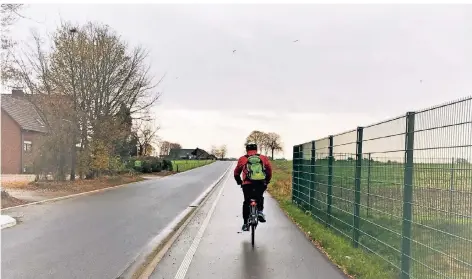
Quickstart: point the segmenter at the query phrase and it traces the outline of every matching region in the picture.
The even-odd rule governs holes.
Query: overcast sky
[[[472,6],[418,5],[186,5],[139,4],[91,5],[48,5],[30,4],[23,14],[35,20],[21,20],[13,29],[14,37],[27,42],[31,28],[44,32],[52,32],[61,19],[79,23],[98,21],[109,25],[133,45],[142,45],[150,51],[149,61],[156,76],[167,75],[161,87],[164,95],[154,110],[157,121],[161,127],[160,138],[181,143],[186,148],[198,147],[208,149],[213,144],[227,144],[230,156],[241,156],[245,137],[254,129],[279,133],[283,138],[285,149],[284,156],[290,159],[293,145],[341,132],[403,114],[407,111],[419,109],[472,94]]]

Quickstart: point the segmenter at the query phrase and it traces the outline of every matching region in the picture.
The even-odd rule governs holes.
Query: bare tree
[[[170,149],[180,149],[182,148],[181,144],[177,143],[171,143],[170,145]]]
[[[258,148],[262,153],[264,145],[266,138],[266,134],[263,132],[256,130],[250,133],[246,139],[246,144],[250,142],[257,144]]]
[[[280,135],[276,133],[271,133],[273,132],[266,134],[266,138],[265,145],[271,152],[272,156],[272,159],[274,159],[274,152],[281,151],[283,151],[283,149]]]
[[[210,154],[215,156],[217,158],[224,159],[226,157],[227,151],[227,147],[226,145],[222,145],[219,147],[214,146],[216,145],[212,145],[211,148]]]
[[[80,152],[85,154],[89,147],[89,142],[98,141],[105,143],[110,142],[123,137],[122,126],[117,119],[121,109],[125,104],[133,119],[149,119],[148,115],[149,108],[156,102],[160,95],[155,89],[162,79],[155,82],[150,73],[150,68],[145,62],[149,53],[141,47],[131,48],[109,26],[90,22],[82,26],[74,26],[69,23],[62,23],[50,38],[52,43],[50,49],[44,51],[42,45],[43,39],[35,35],[35,45],[31,52],[15,58],[23,83],[28,89],[31,94],[50,96],[54,95],[67,96],[71,103],[72,113],[70,120],[72,124],[70,135],[73,140],[70,147],[73,151],[71,161],[71,179],[75,178],[76,158],[75,146],[80,142]],[[107,146],[106,150],[112,150]]]
[[[226,157],[227,153],[227,147],[226,145],[222,145],[219,149],[219,154],[221,159],[224,159]]]
[[[214,145],[212,145],[211,148],[210,154],[215,156],[215,157],[219,158],[219,152],[218,148]]]
[[[134,132],[137,141],[138,149],[138,155],[140,156],[144,156],[149,155],[152,151],[152,146],[157,138],[157,134],[156,134],[159,129],[158,127],[153,127],[151,123],[147,122],[141,122],[138,126]]]
[[[271,150],[268,143],[269,141],[268,134],[263,132],[262,139],[260,146],[261,145],[260,149],[261,153],[264,153],[264,155],[268,156],[268,154],[270,151]]]
[[[13,24],[20,17],[24,17],[19,13],[22,8],[23,8],[24,4],[1,4],[1,8],[0,12],[1,18],[1,27],[3,28],[7,28]],[[6,35],[2,33],[2,36]]]
[[[162,141],[160,144],[160,156],[167,156],[170,154],[170,150],[173,149],[180,149],[182,148],[180,144],[179,143],[175,143],[167,141]]]
[[[159,143],[160,152],[159,153],[160,156],[168,156],[170,151],[170,144],[172,144],[168,141],[163,141]]]
[[[17,44],[10,38],[10,28],[19,18],[23,17],[20,12],[24,5],[22,4],[1,4],[0,14],[1,20],[1,65],[2,63],[1,72],[1,79],[2,85],[4,85],[11,80],[16,78],[17,75],[15,69],[12,64],[13,60],[11,49]]]
[[[43,96],[35,96],[34,101],[35,105],[43,112],[42,122],[47,123],[48,133],[42,137],[36,145],[35,151],[34,168],[37,176],[41,176],[51,172],[55,174],[55,180],[66,180],[66,168],[70,167],[71,157],[74,150],[69,147],[75,142],[70,135],[73,128],[72,121],[71,121],[73,112],[68,101],[67,96],[54,96],[50,99]],[[88,165],[88,161],[83,163]]]

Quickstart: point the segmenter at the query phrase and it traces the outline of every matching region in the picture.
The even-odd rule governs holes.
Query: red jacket
[[[247,165],[248,159],[246,156],[243,156],[239,158],[237,165],[234,171],[234,175],[236,180],[239,180],[236,178],[240,177],[241,173],[242,173],[242,185],[251,184],[251,181],[246,178],[247,174],[246,163]],[[270,161],[266,156],[262,155],[260,155],[260,157],[264,166],[266,174],[266,184],[270,183],[272,176],[272,168],[270,162]],[[250,150],[247,153],[249,156],[257,154],[257,151]]]

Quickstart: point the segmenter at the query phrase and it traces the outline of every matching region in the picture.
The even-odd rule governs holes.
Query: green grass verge
[[[216,161],[212,160],[175,160],[171,162],[173,166],[173,171],[178,172],[182,172],[204,166],[212,163]]]
[[[278,201],[280,206],[286,213],[314,243],[319,249],[323,252],[338,266],[347,274],[355,278],[369,279],[388,278],[394,278],[395,274],[391,267],[375,255],[367,253],[363,250],[354,248],[349,240],[337,234],[332,230],[317,222],[313,218],[291,202],[291,183],[292,161],[273,161],[274,173],[272,181],[269,187],[269,191],[274,198]]]
[[[298,225],[320,250],[324,252],[327,256],[347,274],[356,278],[370,279],[387,278],[394,278],[395,274],[390,269],[382,260],[359,249],[353,248],[351,242],[342,237],[337,235],[323,225],[315,221],[310,214],[305,213],[290,201],[284,200],[279,200],[280,206],[294,222]]]
[[[414,165],[411,244],[411,260],[410,277],[415,278],[449,278],[470,279],[472,259],[472,222],[470,217],[472,213],[472,166],[466,163],[450,165],[421,163]],[[401,265],[402,222],[403,208],[403,177],[404,165],[396,163],[369,162],[363,162],[361,176],[359,240],[360,246],[382,258],[398,271]],[[310,193],[311,168],[309,159],[301,165],[294,191],[297,203],[304,210],[310,209],[317,222],[330,224],[336,234],[346,238],[353,238],[353,223],[355,167],[354,162],[342,161],[338,160],[333,163],[331,217],[327,213],[328,169],[326,160],[317,160],[315,166],[315,180],[314,191]],[[292,189],[290,188],[283,191],[290,193]]]

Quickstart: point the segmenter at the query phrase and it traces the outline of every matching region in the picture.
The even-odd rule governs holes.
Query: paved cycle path
[[[241,214],[242,192],[230,173],[222,186],[218,186],[207,201],[167,252],[152,274],[152,279],[256,279],[280,279],[284,278],[311,279],[342,279],[347,278],[339,269],[329,262],[324,255],[320,253],[291,220],[286,217],[274,199],[265,193],[265,211],[267,218],[267,223],[260,223],[256,231],[256,248],[252,250],[250,232],[240,232],[242,221]]]

